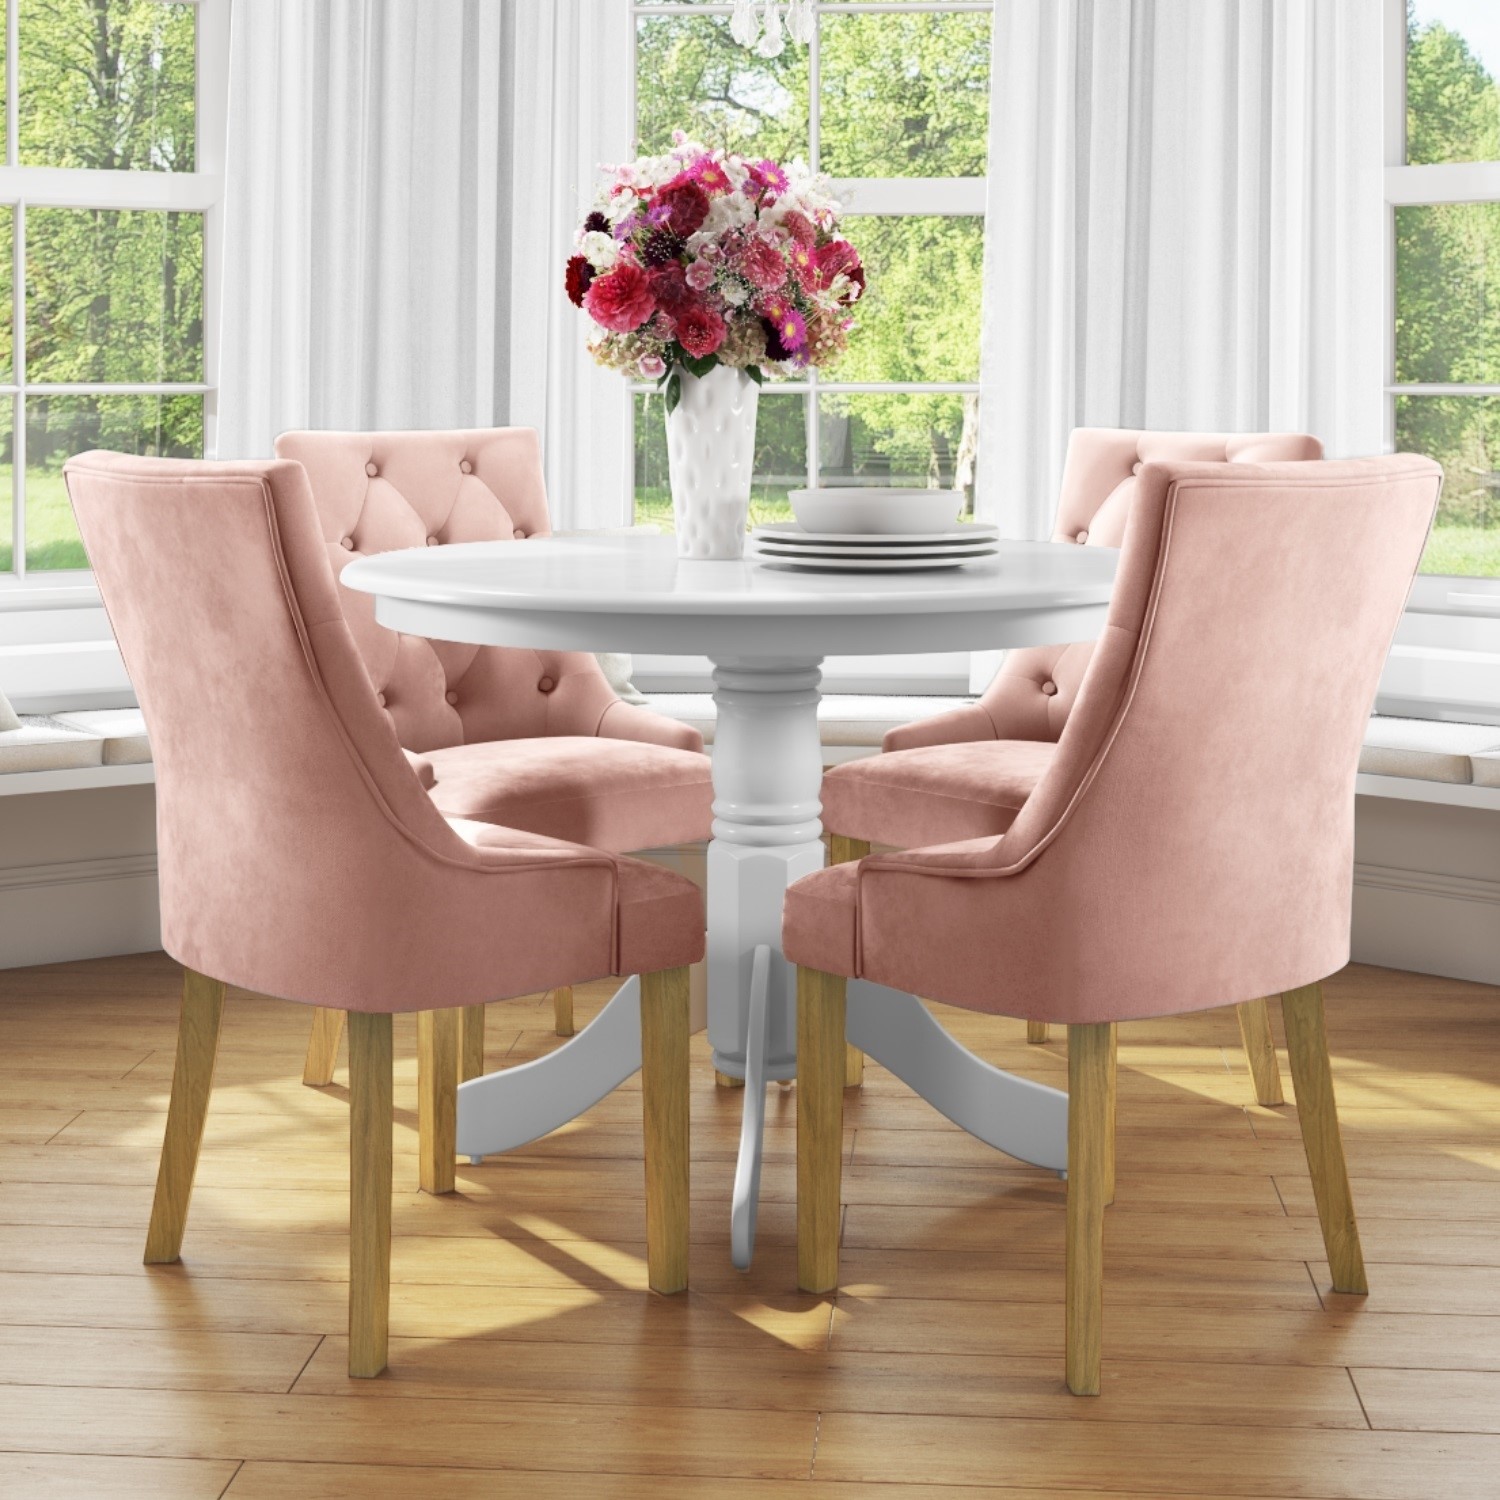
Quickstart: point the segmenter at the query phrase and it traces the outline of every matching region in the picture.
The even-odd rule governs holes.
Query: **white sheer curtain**
[[[1048,536],[1067,436],[1077,424],[1213,430],[1293,429],[1321,436],[1331,456],[1371,453],[1381,449],[1385,311],[1382,241],[1382,5],[1366,0],[1001,0],[996,9],[990,148],[978,503],[1011,536]]]
[[[257,0],[233,7],[219,375],[218,456],[269,455],[275,434],[289,427],[436,427],[519,423],[541,429],[555,525],[613,525],[629,519],[628,403],[620,376],[594,368],[584,352],[585,329],[562,293],[562,270],[573,230],[592,194],[596,164],[621,158],[629,146],[628,7],[606,0],[447,0],[397,6],[379,0]]]

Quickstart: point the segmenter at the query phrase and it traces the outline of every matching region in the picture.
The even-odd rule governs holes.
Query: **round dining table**
[[[823,766],[817,714],[821,663],[829,655],[889,655],[1016,647],[1093,640],[1103,628],[1118,555],[1114,550],[1063,543],[1001,542],[995,555],[950,568],[908,572],[811,572],[755,560],[680,560],[673,537],[637,533],[446,545],[358,558],[343,571],[342,584],[374,595],[379,623],[408,634],[480,645],[704,656],[712,660],[717,720],[712,752],[713,822],[707,861],[707,1020],[715,1070],[745,1081],[744,1112],[729,1232],[734,1263],[746,1268],[753,1252],[767,1084],[796,1076],[795,975],[779,946],[785,887],[825,864],[819,801]],[[997,1069],[955,1042],[917,997],[856,979],[848,988],[847,1039],[914,1089],[951,1121],[1014,1158],[1062,1172],[1067,1161],[1067,1099],[1062,1092]],[[628,979],[590,1026],[539,1060],[468,1081],[459,1087],[458,1150],[474,1160],[525,1144],[577,1117],[640,1068],[638,979]]]

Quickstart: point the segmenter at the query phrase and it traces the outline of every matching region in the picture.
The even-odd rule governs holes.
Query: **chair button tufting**
[[[1140,474],[1142,467],[1142,461],[1137,460],[1132,467],[1132,474],[1137,476]]]
[[[1048,697],[1056,695],[1058,688],[1055,682],[1049,680],[1041,683],[1041,692]]]
[[[352,537],[346,536],[340,539],[340,545],[343,549],[351,551],[355,549],[355,543]]]
[[[462,473],[469,474],[473,472],[473,467],[471,462],[466,459],[460,461],[459,467]]]
[[[550,693],[556,688],[556,682],[551,676],[544,676],[539,681],[537,685],[539,691],[543,693]]]
[[[456,691],[448,691],[445,695],[448,705],[456,705],[458,701],[458,695]]]
[[[1079,531],[1075,537],[1075,542],[1080,545],[1086,544],[1089,535],[1088,531],[1085,529]]]
[[[367,476],[374,477],[378,474],[378,467],[373,460],[366,463],[365,470]]]
[[[513,530],[513,538],[517,540],[524,540],[527,536],[527,532],[523,529],[518,527]]]
[[[426,544],[428,547],[439,545],[439,540],[436,536],[430,535],[426,538]]]
[[[383,708],[387,705],[387,698],[384,692],[377,692],[377,700],[380,706]]]

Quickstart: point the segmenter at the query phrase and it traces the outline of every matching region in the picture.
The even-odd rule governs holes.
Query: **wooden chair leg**
[[[1069,1096],[1066,1244],[1066,1377],[1069,1390],[1076,1395],[1098,1395],[1101,1387],[1103,1218],[1107,1170],[1111,1025],[1101,1023],[1068,1025]]]
[[[179,1258],[210,1095],[223,1014],[225,985],[189,969],[184,976],[172,1090],[144,1256],[145,1264],[173,1263]]]
[[[797,977],[798,1018],[797,1093],[797,1228],[799,1289],[820,1293],[833,1291],[838,1285],[842,1150],[842,1124],[846,1007],[846,978],[799,967]]]
[[[575,1027],[573,1009],[573,991],[570,985],[553,989],[549,992],[553,1003],[555,1032],[559,1037],[569,1037],[575,1034]]]
[[[1334,1291],[1367,1295],[1368,1285],[1339,1128],[1326,1036],[1322,985],[1315,984],[1282,994],[1282,1004],[1296,1104]]]
[[[357,1378],[375,1377],[386,1368],[388,1353],[392,1196],[393,1106],[392,1016],[357,1012],[349,1015],[350,1121],[350,1227],[349,1376]]]
[[[304,1085],[315,1087],[326,1086],[332,1082],[346,1013],[338,1009],[319,1007],[314,1010],[311,1031],[305,1058],[303,1080]]]
[[[463,1007],[462,1014],[459,1068],[459,1081],[464,1082],[483,1075],[485,1070],[486,1005],[481,1004]]]
[[[688,1285],[690,1213],[689,1078],[690,984],[687,967],[641,975],[642,1086],[645,1158],[648,1283],[655,1292],[667,1294],[683,1291]]]
[[[456,1122],[460,1009],[451,1008],[417,1013],[418,1061],[419,1182],[421,1190],[434,1194],[448,1194],[455,1188]]]
[[[1235,1005],[1244,1048],[1254,1083],[1257,1102],[1265,1107],[1284,1104],[1284,1099],[1273,1033],[1270,1025],[1268,1000],[1262,998]]]
[[[1029,1044],[1036,1045],[1045,1044],[1049,1038],[1048,1022],[1042,1021],[1029,1021],[1025,1024],[1027,1028],[1026,1039]]]
[[[1110,1023],[1107,1065],[1104,1164],[1103,1163],[1105,1201],[1106,1206],[1114,1204],[1116,1193],[1116,1131],[1118,1090],[1117,1080],[1118,1028],[1116,1023]]]
[[[735,1089],[744,1087],[746,1081],[741,1077],[737,1077],[715,1070],[714,1079],[716,1087],[723,1089]]]
[[[860,860],[870,854],[872,845],[867,841],[831,834],[829,839],[830,853],[830,864],[838,864]],[[844,1087],[849,1088],[863,1086],[865,1057],[861,1050],[846,1043]]]

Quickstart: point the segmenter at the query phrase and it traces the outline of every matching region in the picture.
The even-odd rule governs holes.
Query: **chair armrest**
[[[641,742],[701,753],[704,745],[703,735],[696,728],[650,710],[617,701],[608,707],[600,721],[597,732],[599,737]]]
[[[995,740],[998,736],[990,715],[976,703],[893,728],[884,735],[881,748],[886,752],[945,744]]]

